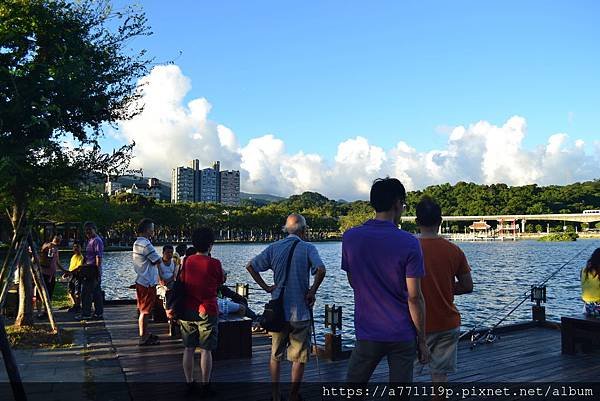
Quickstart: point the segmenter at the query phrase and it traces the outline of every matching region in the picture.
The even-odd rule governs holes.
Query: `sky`
[[[132,120],[119,123],[117,130],[107,129],[103,145],[107,150],[132,140],[137,142],[133,164],[144,169],[145,175],[169,180],[171,169],[195,157],[206,167],[214,160],[220,160],[223,169],[241,169],[243,191],[287,196],[307,190],[318,191],[332,198],[365,199],[373,178],[395,175],[411,190],[446,182],[470,181],[488,184],[502,182],[512,185],[568,183],[600,177],[600,24],[596,24],[600,3],[593,1],[452,1],[337,1],[329,0],[294,2],[268,1],[141,1],[154,35],[134,41],[131,46],[147,49],[157,63],[144,79],[145,111]],[[128,2],[116,1],[117,8]]]

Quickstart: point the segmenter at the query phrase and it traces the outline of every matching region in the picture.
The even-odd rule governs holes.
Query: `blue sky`
[[[332,161],[341,142],[359,136],[384,149],[391,149],[401,140],[420,152],[446,148],[450,127],[473,124],[481,120],[500,126],[514,115],[525,117],[527,127],[522,146],[529,150],[544,145],[552,134],[561,132],[586,142],[585,153],[593,153],[592,143],[600,139],[599,113],[600,99],[600,4],[594,1],[438,1],[313,1],[293,2],[271,1],[181,1],[167,2],[155,0],[142,2],[155,35],[135,42],[135,46],[145,47],[159,62],[172,60],[190,80],[191,88],[184,99],[205,98],[212,106],[210,119],[231,129],[242,147],[251,139],[270,133],[283,140],[288,153],[316,153]]]

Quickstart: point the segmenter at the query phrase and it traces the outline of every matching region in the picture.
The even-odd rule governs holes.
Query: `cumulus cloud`
[[[156,66],[140,83],[144,94],[144,111],[133,119],[120,123],[119,134],[123,139],[136,141],[134,166],[143,168],[146,175],[169,179],[171,169],[197,157],[205,167],[220,159],[224,168],[241,170],[242,191],[288,195],[308,190],[320,192],[332,198],[356,199],[366,197],[373,179],[389,175],[397,177],[410,189],[418,189],[429,185],[447,182],[470,181],[488,184],[502,182],[510,185],[541,184],[561,184],[598,177],[600,158],[600,143],[587,144],[581,140],[571,140],[565,132],[550,135],[546,143],[532,150],[523,148],[523,141],[527,133],[526,119],[520,116],[513,116],[500,126],[482,120],[466,126],[443,127],[449,138],[444,148],[422,152],[418,151],[405,140],[399,139],[395,146],[387,150],[373,144],[365,137],[350,138],[340,143],[333,160],[326,160],[319,154],[299,152],[294,154],[287,152],[283,140],[272,133],[251,139],[245,144],[240,144],[234,132],[226,126],[209,119],[211,104],[203,97],[184,102],[191,88],[191,82],[176,65]]]

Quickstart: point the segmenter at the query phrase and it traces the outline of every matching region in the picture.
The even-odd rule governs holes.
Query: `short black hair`
[[[164,245],[162,251],[163,249],[163,253],[167,250],[174,251],[174,247],[171,245]]]
[[[207,252],[211,245],[215,242],[215,238],[213,230],[210,228],[205,226],[195,229],[192,235],[192,243],[197,250],[202,253]]]
[[[149,229],[152,224],[154,224],[154,223],[151,219],[147,218],[142,218],[138,224],[137,229],[137,233],[143,233],[148,229]]]
[[[419,202],[416,207],[416,220],[417,224],[428,227],[439,225],[442,221],[442,214],[440,206],[430,197],[424,196]]]
[[[187,257],[196,254],[197,252],[196,248],[194,246],[190,246],[192,247],[187,248],[185,252],[185,256]]]
[[[179,244],[175,247],[175,251],[176,251],[178,255],[182,256],[185,255],[187,249],[187,245],[185,244]]]
[[[386,177],[382,179],[376,179],[371,187],[370,196],[370,203],[376,212],[385,212],[391,210],[395,202],[399,200],[405,201],[406,197],[406,192],[404,187],[398,179]]]
[[[97,227],[95,223],[91,221],[86,221],[83,226],[84,228],[85,229],[90,228],[94,230],[97,230]]]

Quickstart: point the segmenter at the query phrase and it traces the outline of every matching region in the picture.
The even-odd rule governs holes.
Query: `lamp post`
[[[337,333],[337,329],[342,329],[342,307],[340,306],[336,307],[335,304],[331,306],[327,304],[325,307],[325,327],[331,327],[331,333],[325,333],[325,354],[332,361],[341,359],[345,356],[342,352],[342,344],[341,335]]]
[[[248,284],[240,283],[236,283],[235,288],[235,292],[239,295],[248,300],[249,296],[249,286]]]
[[[546,322],[545,307],[540,304],[546,303],[547,299],[546,294],[546,285],[531,285],[531,302],[535,302],[535,305],[532,305],[532,317],[533,321],[540,322]]]

